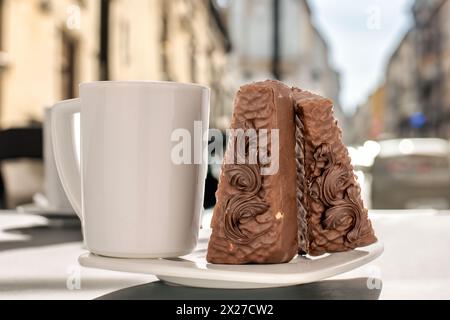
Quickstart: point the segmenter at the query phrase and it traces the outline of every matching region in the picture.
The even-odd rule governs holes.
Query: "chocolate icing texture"
[[[266,86],[256,84],[255,86],[251,87],[251,94],[249,94],[249,86],[244,86],[241,90],[236,99],[236,104],[240,107],[235,108],[234,115],[235,123],[231,127],[238,128],[242,128],[247,129],[251,128],[258,129],[270,128],[271,121],[272,121],[271,117],[274,111],[273,92],[271,89]]]
[[[348,152],[342,141],[342,133],[334,117],[331,101],[305,91],[294,89],[295,106],[297,121],[297,132],[303,132],[304,137],[303,141],[297,139],[297,149],[299,149],[298,143],[304,144],[304,163],[297,161],[297,172],[300,180],[307,179],[306,188],[297,192],[297,196],[306,207],[307,233],[306,231],[307,241],[299,244],[299,252],[315,256],[330,252],[347,251],[376,242],[376,238],[360,195],[360,188],[355,176]],[[303,212],[304,208],[298,207],[299,212]]]
[[[236,146],[237,139],[232,138],[226,153],[218,188],[216,195],[217,201],[211,225],[213,230],[208,247],[207,261],[212,263],[229,264],[268,263],[280,263],[290,261],[297,252],[298,246],[296,234],[295,175],[295,126],[293,122],[294,113],[290,88],[276,81],[266,81],[244,86],[239,91],[236,97],[231,129],[252,129],[259,133],[261,129],[268,130],[268,153],[272,154],[271,130],[280,129],[280,170],[276,175],[263,176],[260,169],[269,164],[265,159],[258,158],[256,165],[249,161],[249,152],[247,145],[244,152]],[[235,162],[238,156],[247,159],[245,164]],[[253,141],[246,141],[248,146]]]

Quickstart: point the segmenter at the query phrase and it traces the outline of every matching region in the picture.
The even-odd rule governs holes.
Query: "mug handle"
[[[81,181],[80,168],[75,148],[75,144],[73,122],[73,115],[81,112],[81,103],[80,99],[73,99],[57,103],[52,109],[52,136],[55,160],[57,169],[61,182],[69,200],[80,220],[82,220],[81,199]]]

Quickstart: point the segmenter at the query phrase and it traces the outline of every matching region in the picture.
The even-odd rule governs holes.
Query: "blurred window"
[[[76,91],[77,79],[76,75],[77,53],[77,41],[72,37],[65,32],[62,32],[62,64],[61,68],[62,98],[65,99],[70,99],[76,97]]]

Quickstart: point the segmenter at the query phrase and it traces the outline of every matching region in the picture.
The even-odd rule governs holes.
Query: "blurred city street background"
[[[60,100],[77,97],[79,82],[99,80],[162,80],[201,83],[212,87],[211,126],[224,130],[229,126],[233,104],[233,95],[240,85],[253,81],[275,78],[333,99],[336,113],[363,189],[366,206],[383,209],[450,208],[450,175],[448,139],[450,135],[450,2],[445,0],[360,1],[288,0],[125,0],[0,0],[0,110],[1,206],[8,209],[30,202],[33,196],[43,190],[44,171],[42,167],[39,136],[45,109]],[[205,206],[213,206],[218,169],[211,167]]]
[[[377,233],[386,244],[386,252],[377,265],[382,267],[386,290],[381,296],[385,298],[450,298],[450,260],[448,256],[450,219],[450,48],[450,0],[369,0],[365,1],[331,0],[0,0],[0,209],[11,210],[31,203],[44,206],[50,195],[46,183],[55,168],[45,164],[45,110],[57,101],[78,97],[78,83],[99,80],[156,80],[201,83],[212,88],[211,127],[225,131],[230,125],[234,94],[242,84],[272,78],[331,98],[362,189],[365,205],[369,208]],[[17,233],[27,239],[26,249],[82,240],[78,229],[64,240],[47,229],[28,229],[31,222],[16,226],[10,212],[1,216],[0,252],[21,247]],[[0,262],[14,257],[23,266],[0,270],[0,297],[21,292],[12,279],[20,282],[33,258],[23,252],[11,252],[9,257],[0,255]],[[213,208],[220,166],[210,165],[205,192],[205,208]],[[93,297],[107,291],[139,283],[143,280],[134,278],[132,282],[112,282],[91,292]],[[71,246],[71,256],[57,262],[62,265],[75,259],[81,249]],[[55,260],[62,256],[62,250],[54,253]],[[13,240],[5,230],[15,230]]]

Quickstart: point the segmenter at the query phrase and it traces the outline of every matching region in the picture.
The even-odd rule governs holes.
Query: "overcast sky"
[[[367,97],[381,82],[384,76],[384,71],[386,63],[399,42],[412,23],[411,10],[412,0],[309,0],[313,13],[316,25],[329,44],[331,51],[331,57],[332,63],[341,74],[341,105],[347,113],[352,113],[357,105],[365,101]]]

